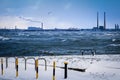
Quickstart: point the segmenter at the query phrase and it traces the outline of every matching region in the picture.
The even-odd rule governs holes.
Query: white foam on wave
[[[25,33],[18,33],[18,36],[29,36],[29,34]]]
[[[115,34],[109,33],[103,35],[112,36]]]
[[[0,40],[5,41],[5,40],[9,40],[11,39],[6,37],[0,36]]]
[[[114,46],[115,47],[120,46],[120,44],[110,44],[110,46]]]
[[[61,41],[64,42],[68,40],[64,39]]]
[[[113,42],[117,41],[115,40],[117,39],[112,39]]]

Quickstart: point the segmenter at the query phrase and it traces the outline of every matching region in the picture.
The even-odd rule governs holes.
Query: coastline
[[[56,66],[59,66],[57,67],[56,68],[56,80],[64,80],[64,69],[58,68],[59,67],[64,67],[64,62],[68,62],[68,68],[76,68],[81,69],[86,69],[86,71],[85,72],[81,72],[73,70],[70,70],[68,69],[68,78],[65,80],[77,80],[81,79],[88,80],[119,80],[120,73],[120,55],[97,55],[93,56],[91,55],[87,55],[81,56],[75,55],[69,56],[71,55],[68,55],[64,56],[40,56],[40,58],[45,58],[47,61],[47,71],[44,70],[44,61],[39,61],[39,75],[38,80],[51,80],[52,78],[52,64],[54,60],[56,62]],[[12,56],[9,60],[9,66],[6,70],[5,65],[5,58],[4,61],[4,69],[5,69],[3,77],[1,74],[0,77],[1,79],[8,80],[8,79],[15,80],[36,80],[35,78],[34,61],[35,60],[29,60],[27,63],[27,69],[25,72],[24,67],[24,60],[21,58],[19,58],[19,75],[16,79],[15,74],[14,62],[15,62],[13,57]],[[33,58],[37,59],[39,57],[37,56]],[[51,75],[48,75],[49,74]]]

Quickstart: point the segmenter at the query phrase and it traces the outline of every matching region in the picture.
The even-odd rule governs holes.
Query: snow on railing
[[[18,65],[19,61],[18,63],[19,59],[19,58],[23,58],[25,62],[25,71],[27,68],[27,61],[32,59],[33,61],[34,59],[35,67],[36,74],[36,78],[37,80],[39,75],[38,74],[39,60],[44,60],[45,64],[45,72],[47,69],[47,62],[45,58],[41,58],[27,57],[29,58],[25,57],[5,57],[6,61],[5,59],[6,64],[6,68],[8,68],[8,62],[9,58],[14,58],[15,60],[15,65],[16,73],[16,77],[20,76],[18,75],[19,71],[19,63]],[[65,62],[64,63],[65,67],[64,68],[64,79],[67,79],[67,69],[68,71],[67,64],[69,63]],[[53,76],[52,80],[55,80],[55,73],[56,63],[54,60],[53,65]],[[3,75],[4,70],[3,69],[3,58],[1,58],[1,74]]]
[[[38,65],[39,67],[38,62],[40,60],[44,60],[45,64],[45,72],[47,69],[47,62],[45,58],[40,58],[36,59],[33,57],[27,57],[29,58],[23,57],[6,57],[5,60],[6,58],[5,62],[6,60],[6,68],[8,68],[8,62],[9,58],[14,58],[15,60],[15,65],[16,73],[16,77],[18,77],[18,67],[19,69],[18,64],[18,60],[19,58],[23,58],[25,62],[25,71],[27,68],[27,61],[31,59],[33,59],[35,63],[35,67],[36,75],[36,79],[38,79]],[[4,72],[3,67],[3,58],[1,58],[1,73],[3,76],[3,70]]]

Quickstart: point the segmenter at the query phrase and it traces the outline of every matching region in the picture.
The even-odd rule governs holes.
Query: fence
[[[19,75],[18,72],[19,74],[19,63],[18,65],[19,61],[19,58],[23,58],[24,60],[25,66],[25,70],[27,70],[27,61],[30,60],[34,60],[35,69],[36,73],[36,78],[37,80],[39,75],[38,74],[39,60],[43,60],[45,64],[45,72],[47,69],[47,60],[44,58],[37,58],[37,59],[33,57],[5,57],[6,69],[9,67],[8,62],[9,62],[9,58],[14,58],[15,60],[15,65],[16,73],[16,77],[20,76]],[[64,63],[65,67],[64,70],[65,68],[64,75],[64,79],[67,79],[67,64],[69,63],[66,62]],[[53,76],[52,80],[55,80],[55,73],[56,63],[54,60],[53,65]],[[3,62],[4,62],[2,57],[1,59],[1,72],[2,76],[4,73]]]
[[[96,50],[94,49],[80,49],[80,51],[82,55],[88,53],[92,54],[94,56],[96,54]]]

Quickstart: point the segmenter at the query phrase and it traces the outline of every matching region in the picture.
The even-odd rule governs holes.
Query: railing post
[[[39,59],[35,60],[36,70],[36,79],[38,79],[38,60]]]
[[[8,58],[6,56],[6,68],[8,68]]]
[[[1,59],[1,73],[3,76],[3,59]]]
[[[27,69],[26,65],[27,67],[27,60],[29,59],[33,59],[35,61],[35,58],[33,57],[28,57],[30,58],[26,58],[25,61],[25,70]],[[35,66],[35,70],[36,72],[36,68]],[[36,66],[35,62],[34,64]]]
[[[27,60],[25,58],[25,70],[27,69],[26,65],[27,67],[26,62]]]
[[[47,69],[47,62],[45,58],[38,58],[38,60],[44,60],[45,62],[45,72]]]
[[[37,60],[35,60],[35,71],[37,67],[36,63],[37,65]]]
[[[52,80],[55,80],[55,69],[56,65],[54,60],[53,65],[53,76]]]
[[[47,61],[45,59],[45,72],[47,69]]]
[[[16,77],[18,77],[18,58],[16,58]]]
[[[67,79],[67,64],[69,63],[65,62],[64,63],[65,67],[64,74],[64,79]]]

